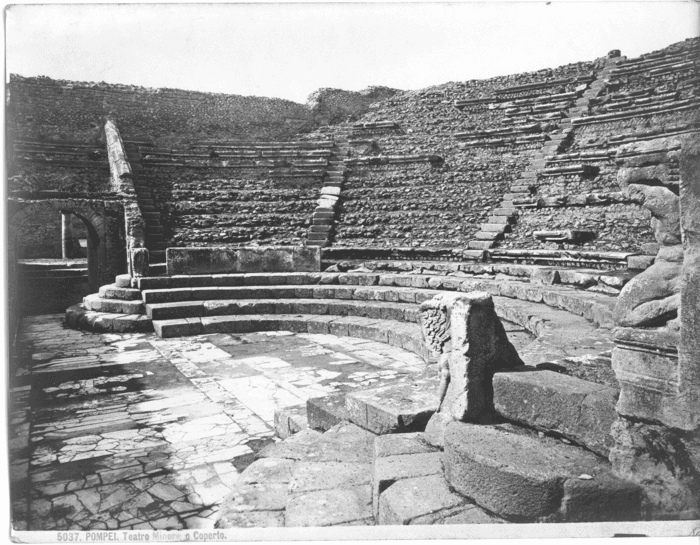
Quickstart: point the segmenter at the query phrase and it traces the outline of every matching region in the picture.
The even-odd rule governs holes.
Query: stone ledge
[[[495,375],[493,380],[494,398],[494,406],[499,413],[508,419],[545,432],[555,432],[593,451],[602,456],[607,457],[613,444],[609,430],[616,419],[615,404],[619,393],[616,389],[547,370],[537,371],[520,368],[510,372],[502,372]]]
[[[593,522],[640,519],[642,492],[637,486],[611,476],[609,463],[590,452],[545,437],[541,438],[508,425],[477,425],[454,422],[447,425],[445,436],[445,452],[443,460],[447,482],[458,492],[474,500],[478,505],[513,521],[526,522]]]

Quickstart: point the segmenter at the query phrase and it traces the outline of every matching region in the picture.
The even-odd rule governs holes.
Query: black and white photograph
[[[4,329],[9,537],[16,542],[113,542],[581,538],[700,536],[700,1],[496,1],[485,2],[49,3],[5,5]]]

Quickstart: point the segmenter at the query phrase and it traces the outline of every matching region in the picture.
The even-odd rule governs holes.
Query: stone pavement
[[[274,440],[274,408],[304,405],[308,398],[407,381],[435,372],[413,353],[380,343],[349,337],[273,332],[238,335],[220,334],[162,340],[152,333],[122,334],[95,334],[65,328],[62,314],[26,317],[19,332],[20,360],[12,388],[11,455],[13,467],[13,524],[16,529],[42,530],[61,529],[171,529],[212,527],[219,503],[228,495],[240,472],[253,462],[255,453]],[[515,342],[527,342],[532,338],[517,327],[509,327]]]

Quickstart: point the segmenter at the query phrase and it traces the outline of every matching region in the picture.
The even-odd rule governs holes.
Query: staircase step
[[[497,373],[493,378],[494,404],[499,413],[508,419],[545,432],[555,432],[607,458],[613,443],[609,430],[616,419],[615,406],[619,392],[617,389],[548,370],[534,371],[530,368],[518,368],[512,372]]]
[[[485,224],[481,224],[480,228],[482,232],[495,232],[499,233],[510,232],[511,228],[509,224],[505,223],[489,223]]]
[[[513,207],[502,207],[494,209],[491,213],[495,216],[501,216],[512,217],[517,215],[517,209]]]
[[[508,193],[504,194],[503,199],[505,201],[511,201],[515,199],[526,198],[531,196],[529,191],[525,191],[527,192],[516,192]]]
[[[92,310],[98,312],[128,314],[145,314],[145,306],[140,300],[132,301],[128,301],[117,299],[102,299],[99,294],[91,294],[83,298],[83,305],[86,310]]]
[[[514,216],[489,216],[487,219],[488,224],[513,224],[517,222]]]
[[[120,287],[115,284],[109,284],[111,285],[106,285],[99,288],[99,296],[103,299],[137,300],[141,301],[141,292],[140,290],[127,287]]]
[[[502,232],[495,232],[479,231],[474,234],[474,237],[478,240],[488,240],[493,241],[503,239]]]
[[[468,249],[476,249],[483,250],[492,248],[495,245],[494,241],[478,240],[472,240],[468,242]]]
[[[82,304],[69,307],[66,311],[66,322],[69,327],[76,329],[98,332],[128,333],[133,332],[146,332],[153,331],[152,320],[143,314],[130,315],[98,312],[87,310]]]
[[[418,310],[415,304],[374,301],[350,301],[338,299],[270,299],[234,299],[191,301],[184,301],[169,303],[147,304],[146,314],[155,320],[208,316],[258,314],[301,314],[363,317],[414,323],[419,322]]]
[[[613,477],[608,461],[586,450],[506,424],[494,425],[474,425],[455,421],[448,424],[445,431],[445,442],[443,462],[446,480],[455,491],[472,499],[480,506],[494,513],[514,521],[595,522],[622,520],[638,520],[641,513],[642,491],[637,485]]]
[[[156,219],[160,220],[161,215],[160,212],[155,211],[151,211],[143,210],[142,208],[142,215],[144,219]]]

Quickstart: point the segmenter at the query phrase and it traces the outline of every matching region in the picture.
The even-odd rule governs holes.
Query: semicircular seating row
[[[85,297],[83,303],[66,309],[67,324],[71,327],[100,332],[145,332],[154,330],[161,338],[204,334],[283,330],[359,337],[382,342],[414,352],[427,361],[432,358],[424,343],[420,325],[420,304],[443,291],[486,291],[492,295],[498,315],[505,320],[519,325],[531,333],[536,339],[520,353],[524,363],[532,364],[612,350],[611,334],[612,314],[615,298],[605,294],[588,292],[563,286],[456,276],[417,274],[335,273],[264,273],[166,276],[132,279],[125,275],[117,277],[115,284],[103,286],[98,293]]]

